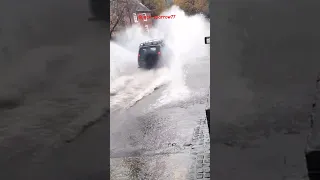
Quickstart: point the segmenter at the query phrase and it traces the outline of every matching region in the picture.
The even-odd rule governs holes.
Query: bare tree
[[[132,14],[134,13],[137,6],[137,2],[133,0],[110,0],[110,38],[112,37],[113,33],[117,31],[119,28],[119,26],[125,26],[129,24],[131,25],[133,22],[132,18]]]
[[[124,8],[121,8],[120,3],[116,0],[110,0],[110,38],[111,38],[113,33],[120,22],[123,18],[124,14]]]

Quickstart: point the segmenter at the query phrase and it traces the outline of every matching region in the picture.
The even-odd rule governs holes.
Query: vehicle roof
[[[163,40],[153,39],[155,40],[151,40],[144,42],[142,42],[139,47],[147,46],[151,46],[164,45]]]

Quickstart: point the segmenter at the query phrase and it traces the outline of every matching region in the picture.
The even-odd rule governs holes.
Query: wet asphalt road
[[[153,104],[162,96],[168,86],[161,87],[149,96],[146,97],[128,110],[112,114],[110,120],[110,147],[111,179],[157,179],[161,180],[174,179],[184,180],[188,178],[191,165],[195,163],[190,154],[191,147],[194,130],[197,125],[199,119],[205,118],[205,108],[207,104],[209,81],[209,58],[207,57],[198,61],[198,63],[189,67],[186,81],[191,93],[190,97],[182,101],[171,102],[165,105],[155,108],[149,107]]]
[[[309,124],[308,118],[315,90],[315,84],[316,76],[320,66],[320,55],[318,50],[320,46],[320,26],[317,22],[319,3],[315,1],[240,1],[213,1],[210,6],[211,16],[211,25],[216,28],[211,28],[211,53],[214,58],[211,65],[211,116],[212,120],[211,159],[211,167],[212,177],[219,180],[242,179],[259,179],[264,180],[285,178],[290,179],[305,179],[306,172],[304,160],[304,152]]]

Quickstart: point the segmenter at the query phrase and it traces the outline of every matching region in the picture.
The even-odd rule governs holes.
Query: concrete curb
[[[193,146],[191,148],[190,152],[193,157],[194,162],[192,166],[190,168],[190,172],[189,179],[192,180],[199,179],[206,180],[210,180],[210,137],[208,128],[207,121],[206,119],[201,119],[198,121],[198,125],[195,129],[193,136],[192,142]]]

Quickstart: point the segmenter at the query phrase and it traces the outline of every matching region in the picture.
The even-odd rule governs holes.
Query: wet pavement
[[[315,94],[315,82],[320,65],[319,42],[320,25],[314,23],[319,13],[319,5],[314,1],[303,2],[299,1],[244,1],[213,2],[210,7],[211,15],[211,25],[216,28],[211,28],[211,48],[215,58],[211,67],[211,127],[212,131],[211,164],[212,178],[221,180],[240,179],[258,179],[262,180],[277,179],[306,179],[306,169],[304,157],[304,153],[310,122],[308,118],[312,108],[313,99]]]
[[[191,154],[191,150],[197,145],[193,142],[195,128],[198,124],[197,119],[204,118],[203,105],[197,105],[199,106],[180,107],[159,109],[155,112],[150,113],[146,115],[135,117],[130,115],[121,126],[121,132],[119,129],[115,132],[111,129],[111,179],[186,179],[188,178],[191,165],[196,163]]]
[[[208,130],[208,126],[206,118],[202,118],[198,120],[198,126],[195,128],[193,137],[192,142],[192,146],[191,153],[193,157],[196,162],[191,165],[191,169],[190,170],[188,179],[192,180],[193,179],[203,179],[207,180],[210,179],[210,149],[210,136]]]
[[[206,173],[202,172],[202,178],[207,177],[208,172],[205,168],[209,165],[208,161],[209,147],[209,137],[207,124],[204,124],[205,120],[205,108],[207,105],[208,97],[209,77],[208,58],[191,67],[193,67],[187,76],[187,85],[190,89],[191,94],[188,99],[173,101],[162,105],[152,106],[165,93],[169,86],[164,86],[158,89],[150,95],[146,97],[128,110],[111,114],[110,123],[110,147],[111,179],[157,179],[161,180],[174,179],[192,179],[196,177],[199,164],[197,166],[197,161],[205,160],[204,166],[199,167],[207,171]],[[196,76],[202,80],[196,80]],[[208,68],[198,68],[204,66]],[[202,159],[200,156],[207,157]]]

